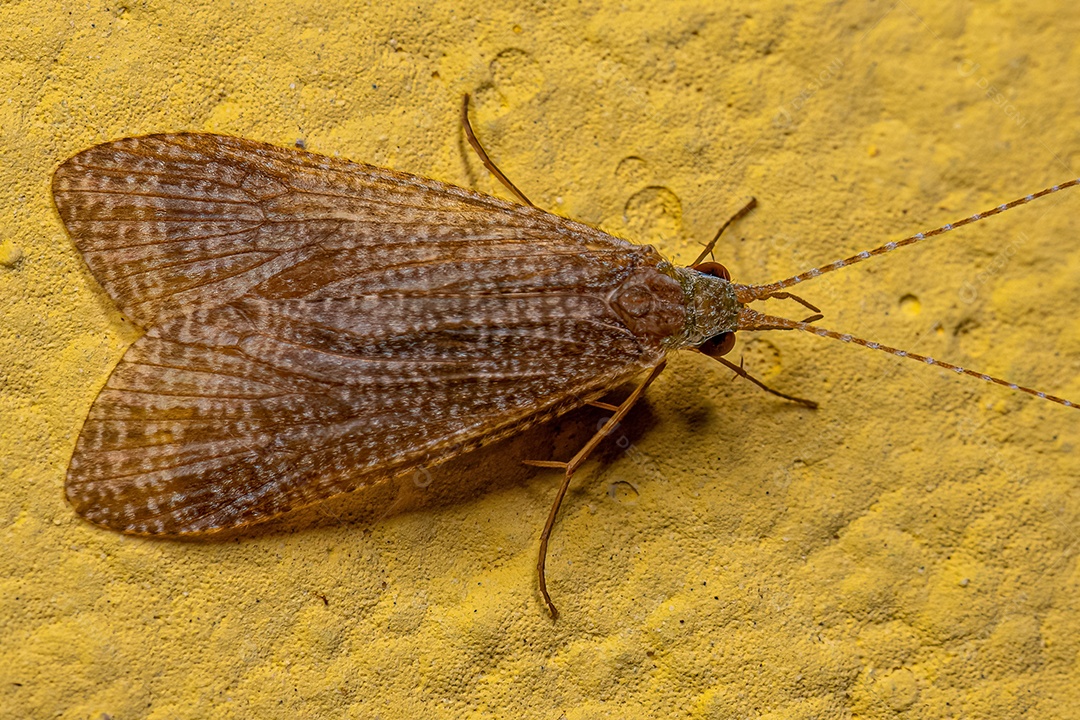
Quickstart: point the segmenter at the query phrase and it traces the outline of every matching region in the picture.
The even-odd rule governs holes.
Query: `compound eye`
[[[736,339],[734,332],[725,332],[704,341],[697,349],[704,354],[710,357],[717,358],[727,354],[734,348]]]
[[[730,275],[726,267],[719,263],[713,262],[704,262],[690,267],[695,271],[730,281]]]

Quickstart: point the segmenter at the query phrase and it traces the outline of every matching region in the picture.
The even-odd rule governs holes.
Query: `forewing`
[[[130,139],[88,150],[62,166],[55,179],[57,206],[93,271],[124,311],[150,328],[127,352],[95,402],[80,435],[68,474],[67,495],[80,513],[99,524],[135,534],[178,534],[208,532],[253,523],[474,447],[577,404],[661,358],[659,342],[630,332],[610,308],[608,297],[640,264],[658,260],[651,248],[640,248],[555,216],[424,179],[235,139],[184,135]]]
[[[92,147],[60,165],[53,178],[53,194],[59,213],[91,270],[123,312],[143,328],[197,309],[221,305],[265,283],[267,292],[302,297],[323,288],[328,295],[343,291],[336,283],[364,292],[363,275],[371,273],[386,282],[370,286],[373,292],[396,288],[400,282],[419,281],[425,288],[442,279],[461,281],[454,269],[468,269],[470,259],[527,254],[538,267],[537,286],[553,276],[580,280],[583,270],[594,269],[636,247],[575,222],[426,178],[237,138],[203,134],[173,134],[128,138]],[[437,277],[428,266],[452,261]],[[493,286],[499,278],[477,277],[477,283]]]
[[[152,329],[129,349],[94,403],[79,438],[69,470],[66,493],[79,512],[96,523],[133,533],[178,534],[212,531],[258,521],[383,479],[419,464],[432,462],[498,437],[542,417],[573,407],[634,369],[647,354],[635,337],[594,321],[597,309],[586,299],[567,298],[546,305],[531,297],[515,303],[492,295],[485,298],[386,299],[270,302],[247,298]]]

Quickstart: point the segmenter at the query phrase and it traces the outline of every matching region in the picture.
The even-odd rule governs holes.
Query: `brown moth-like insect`
[[[787,290],[805,280],[939,234],[1079,183],[1076,179],[965,219],[768,285],[733,283],[722,265],[705,261],[720,233],[691,267],[675,267],[657,252],[534,207],[487,158],[467,123],[468,96],[461,110],[466,134],[486,166],[522,200],[520,205],[422,177],[247,140],[208,134],[167,134],[123,139],[88,148],[59,166],[52,181],[56,208],[88,266],[125,315],[147,331],[125,353],[93,404],[82,428],[67,474],[66,495],[79,514],[95,524],[135,535],[176,536],[213,533],[256,523],[480,446],[587,403],[613,412],[601,430],[568,462],[532,461],[565,473],[540,539],[539,589],[554,616],[543,570],[549,534],[573,473],[662,370],[667,355],[681,348],[699,349],[766,390],[811,407],[814,403],[778,393],[723,358],[740,330],[797,329],[940,366],[1067,405],[1074,403],[963,368],[810,325],[759,313],[747,306],[751,301],[788,297],[816,309]],[[645,379],[618,407],[599,400],[607,391],[644,372]]]

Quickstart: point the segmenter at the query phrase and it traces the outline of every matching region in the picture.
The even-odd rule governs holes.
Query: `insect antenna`
[[[761,285],[732,284],[736,297],[741,304],[745,305],[756,300],[775,299],[794,299],[816,312],[815,306],[784,290],[802,282],[876,256],[885,254],[904,246],[911,245],[1031,202],[1037,199],[1080,184],[1079,178],[1025,196],[973,216],[866,251],[821,267],[811,269],[780,281]],[[811,323],[818,318],[810,318],[801,322],[764,314],[744,306],[739,313],[737,330],[795,329],[888,353],[950,370],[1070,407],[1080,407],[1077,403],[1002,379],[925,356],[816,326]]]
[[[509,179],[490,159],[487,153],[473,131],[469,118],[470,94],[464,93],[461,108],[461,121],[467,140],[487,170],[491,173],[524,204],[530,206],[535,206]]]
[[[826,337],[924,363],[928,365],[936,366],[1014,390],[1022,392],[1069,407],[1080,407],[1076,402],[1052,395],[1002,379],[919,354],[910,352],[817,326],[805,321],[796,321],[760,313],[750,308],[745,307],[740,310],[738,321],[738,330],[757,330],[796,329],[822,337]]]
[[[826,273],[861,262],[872,257],[883,255],[901,247],[914,244],[1028,203],[1037,199],[1080,184],[1080,178],[1053,186],[952,223],[896,241],[890,242],[871,250],[861,252],[848,258],[815,268],[776,282],[759,285],[747,285],[735,284],[736,296],[741,303],[780,297],[783,290]]]

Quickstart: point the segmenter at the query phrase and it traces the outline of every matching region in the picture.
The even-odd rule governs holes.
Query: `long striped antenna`
[[[785,289],[827,273],[951,231],[955,229],[1028,203],[1034,200],[1080,184],[1080,178],[1056,185],[955,222],[865,251],[831,264],[809,270],[781,281],[759,285],[732,284],[737,299],[743,306],[739,312],[737,330],[795,329],[880,351],[950,370],[1069,407],[1080,407],[1078,403],[992,376],[928,357],[816,326],[807,321],[795,321],[761,313],[744,306],[756,300],[791,298],[817,313],[817,308]]]
[[[845,259],[820,267],[811,269],[780,281],[761,285],[735,285],[737,299],[744,304],[756,300],[762,300],[776,297],[786,289],[826,273],[861,262],[872,257],[885,254],[904,246],[911,245],[1031,202],[1037,199],[1080,184],[1080,177],[1048,188],[963,219],[926,232],[921,232],[898,241],[890,242],[871,250],[861,252]]]
[[[738,319],[738,330],[756,330],[797,329],[822,337],[826,337],[884,352],[900,357],[939,367],[995,384],[1069,407],[1080,408],[1080,404],[1072,401],[979,372],[921,355],[823,328],[806,322],[796,321],[764,314],[744,306],[740,311]]]

